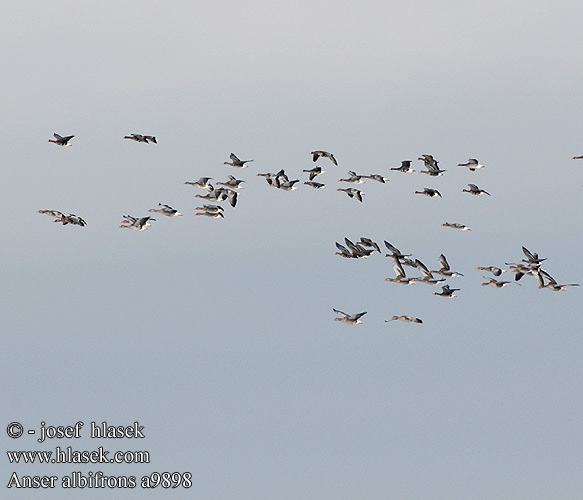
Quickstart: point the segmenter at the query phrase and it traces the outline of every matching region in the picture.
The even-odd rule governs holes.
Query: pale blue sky
[[[2,458],[2,482],[12,474],[63,476],[79,469],[119,476],[168,471],[192,472],[193,488],[152,492],[158,499],[576,499],[583,489],[581,288],[558,293],[538,289],[533,278],[500,290],[480,286],[483,273],[474,267],[520,261],[522,245],[548,259],[543,267],[560,282],[583,283],[580,203],[583,187],[583,163],[570,158],[582,154],[583,74],[580,63],[582,6],[575,2],[263,2],[102,2],[91,6],[62,1],[7,4],[0,22],[3,196],[2,281],[2,429],[14,420],[29,428],[85,422],[83,439],[37,445],[29,435],[13,441],[2,432],[2,450],[97,449],[151,451],[150,465],[10,465]],[[402,287],[383,280],[393,275],[391,259],[346,260],[334,255],[334,242],[363,236],[391,242],[435,269],[440,252],[462,276],[449,282],[461,291],[453,301],[435,297],[431,286]],[[236,208],[226,207],[224,221],[194,216],[196,189],[182,183],[207,175],[221,181],[229,173],[247,181]],[[306,179],[313,149],[332,150],[340,166],[322,159],[324,191],[301,186],[291,193],[270,188],[256,173],[285,169],[292,178]],[[143,498],[140,487],[133,490],[6,491],[9,498]],[[87,437],[89,422],[106,420],[113,425],[144,424],[146,439],[98,442]],[[159,219],[142,234],[117,228],[124,214],[142,216],[161,201],[181,210],[185,217]],[[389,176],[386,185],[367,180],[363,204],[335,191],[348,170]],[[447,172],[439,178],[388,170],[423,154],[433,154]],[[87,221],[87,228],[54,225],[40,208],[76,213]],[[357,327],[334,322],[333,307],[350,313],[369,311]],[[128,133],[156,134],[158,145],[144,145],[121,139]],[[223,165],[231,152],[255,161],[242,171]],[[69,149],[47,143],[53,132],[76,135]],[[423,325],[383,322],[395,313],[422,317]],[[460,191],[473,181],[493,196],[475,198]],[[455,165],[477,157],[487,168],[472,173]],[[412,194],[425,186],[439,189],[442,200]],[[444,221],[467,223],[470,233],[440,227]]]

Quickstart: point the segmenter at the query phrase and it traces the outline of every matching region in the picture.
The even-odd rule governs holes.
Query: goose
[[[55,218],[54,222],[60,222],[64,225],[70,224],[74,225],[85,226],[86,222],[80,217],[74,214],[67,213],[63,213],[59,211],[53,210],[39,210],[38,213],[48,215]]]
[[[247,181],[237,179],[233,176],[231,175],[227,175],[227,181],[225,182],[216,182],[217,185],[221,185],[226,186],[230,188],[237,189],[242,189],[241,183],[243,183]]]
[[[385,320],[385,322],[391,322],[389,321],[399,320],[404,322],[420,324],[424,322],[419,318],[411,317],[412,316],[402,315],[399,316],[393,315],[390,320]]]
[[[421,273],[423,277],[421,278],[417,278],[416,281],[428,284],[436,284],[445,281],[445,278],[435,278],[425,265],[418,259],[415,260],[416,267]]]
[[[176,216],[182,216],[183,214],[178,212],[177,210],[167,205],[159,203],[159,205],[158,203],[159,208],[151,209],[147,210],[150,212],[154,212],[159,213],[163,215],[171,217]]]
[[[363,176],[356,174],[356,172],[352,171],[348,171],[349,178],[345,179],[339,179],[339,182],[345,182],[357,184],[365,183],[362,179]]]
[[[393,269],[396,275],[396,278],[385,278],[385,281],[402,284],[414,284],[417,278],[411,278],[407,277],[399,259],[393,256]]]
[[[573,286],[579,286],[581,285],[576,283],[564,284],[558,284],[555,279],[550,276],[547,272],[541,269],[537,271],[536,276],[539,283],[538,289],[547,288],[553,291],[565,291],[566,287]]]
[[[546,258],[539,258],[538,253],[533,253],[529,251],[526,247],[522,246],[522,250],[527,259],[522,259],[522,262],[527,262],[528,264],[532,264],[539,265],[546,260],[548,259]]]
[[[463,276],[463,274],[456,272],[451,270],[450,266],[444,254],[440,254],[438,258],[438,262],[440,266],[439,270],[431,271],[433,273],[440,274],[438,275],[449,277],[454,277]]]
[[[333,164],[337,166],[337,161],[333,155],[334,154],[324,151],[319,150],[317,151],[313,151],[309,154],[311,154],[314,162],[316,162],[319,158],[323,157],[328,158],[333,162]]]
[[[339,315],[339,317],[334,318],[334,321],[338,321],[353,325],[356,324],[362,324],[362,320],[361,322],[360,319],[363,315],[367,314],[367,311],[355,314],[348,314],[344,312],[333,308],[333,311]]]
[[[206,204],[201,207],[195,207],[195,210],[199,210],[214,213],[219,212],[223,212],[224,210],[221,205]]]
[[[56,133],[52,134],[54,135],[55,139],[49,139],[48,142],[54,143],[61,146],[70,146],[72,145],[68,143],[74,136],[75,135],[65,136],[60,136],[60,135]]]
[[[206,177],[202,177],[198,179],[200,180],[194,181],[188,181],[184,182],[184,184],[191,185],[197,187],[203,188],[204,189],[208,189],[209,183],[209,181],[213,179],[214,178]]]
[[[241,160],[233,153],[231,153],[230,156],[231,162],[224,162],[225,165],[229,165],[235,167],[241,168],[245,168],[247,167],[246,163],[252,162],[254,160]]]
[[[462,192],[466,192],[469,193],[473,195],[478,195],[485,194],[489,196],[491,194],[484,190],[479,188],[477,185],[469,183],[468,185],[470,189],[462,189]]]
[[[312,181],[314,180],[316,176],[325,173],[325,171],[319,166],[317,166],[311,169],[306,169],[302,170],[302,172],[307,173],[309,173],[309,180]]]
[[[132,135],[124,136],[124,139],[128,139],[133,140],[137,142],[141,142],[148,143],[152,142],[156,144],[157,144],[157,140],[155,136],[148,135],[134,134],[130,134]]]
[[[352,241],[345,237],[345,242],[348,248],[351,250],[353,255],[358,258],[366,258],[373,253],[374,249],[368,249],[357,243],[353,243]]]
[[[581,156],[575,156],[571,158],[573,159],[583,159],[583,155],[579,155]]]
[[[475,269],[491,272],[494,276],[499,276],[504,272],[506,272],[506,270],[495,266],[489,266],[485,267],[479,266]]]
[[[334,255],[338,255],[345,258],[356,258],[356,256],[347,248],[340,244],[340,243],[336,242],[335,244],[337,249],[339,250],[339,252],[335,252]]]
[[[389,181],[389,179],[378,174],[372,174],[368,175],[363,175],[360,177],[370,179],[384,184],[385,183]]]
[[[372,248],[378,252],[380,255],[381,251],[379,245],[375,242],[369,238],[361,237],[359,242],[358,243],[362,245],[367,247]]]
[[[415,172],[416,171],[410,168],[411,166],[412,160],[403,160],[400,167],[395,167],[390,169],[390,170],[399,171],[405,173],[411,172]]]
[[[423,188],[423,191],[415,191],[415,194],[419,194],[424,195],[431,197],[433,197],[437,196],[442,197],[441,193],[438,190],[430,188]]]
[[[388,241],[384,240],[384,243],[387,248],[391,253],[390,254],[386,254],[385,257],[392,257],[397,259],[401,259],[407,257],[409,257],[413,254],[404,254],[400,252],[400,250],[388,242]]]
[[[460,289],[450,288],[450,286],[448,285],[444,285],[441,287],[443,291],[439,292],[435,292],[432,294],[439,296],[450,298],[453,298],[458,296],[453,293],[456,291],[460,291]]]
[[[420,173],[424,173],[433,176],[441,176],[446,171],[438,168],[438,161],[434,159],[432,155],[423,155],[417,159],[423,161],[425,166],[428,170],[421,170]]]
[[[326,187],[326,185],[325,184],[314,181],[306,181],[302,184],[304,184],[316,189],[321,189]]]
[[[299,182],[299,178],[295,180],[286,180],[282,182],[279,182],[278,188],[283,189],[281,190],[289,191],[297,189],[298,188],[294,185]]]
[[[123,216],[124,219],[119,227],[122,228],[127,228],[138,231],[142,231],[148,229],[152,225],[148,222],[157,220],[149,216],[144,217],[140,218],[136,218],[128,215]]]
[[[457,223],[452,223],[446,222],[442,224],[443,227],[447,227],[460,230],[463,231],[471,231],[471,228],[463,224]]]
[[[483,278],[487,281],[483,283],[481,283],[481,286],[490,286],[494,288],[501,288],[506,286],[512,282],[508,281],[503,281],[494,279],[494,278],[483,276]]]
[[[337,191],[341,191],[346,193],[350,198],[355,198],[362,203],[363,199],[362,197],[366,194],[365,193],[357,189],[353,188],[337,188]]]
[[[484,168],[484,165],[480,164],[477,159],[471,158],[470,158],[467,163],[461,163],[456,166],[465,167],[467,167],[470,171],[474,171],[477,169]]]
[[[195,213],[196,216],[204,216],[212,218],[224,218],[224,216],[223,212],[219,211],[208,211],[204,211]]]

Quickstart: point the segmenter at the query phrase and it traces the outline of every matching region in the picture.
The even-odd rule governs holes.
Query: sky
[[[542,266],[560,283],[583,283],[580,203],[583,186],[581,127],[583,113],[580,18],[583,7],[577,2],[322,1],[104,2],[90,4],[57,0],[13,2],[4,7],[0,28],[2,174],[2,329],[0,429],[21,422],[25,434],[16,440],[1,432],[2,451],[80,450],[149,451],[150,464],[11,464],[4,452],[0,469],[7,498],[143,498],[142,476],[166,472],[191,473],[191,488],[156,489],[150,494],[163,499],[576,499],[583,489],[581,286],[553,293],[528,276],[499,290],[481,286],[485,273],[475,267],[519,262],[523,246],[547,259]],[[432,295],[440,286],[401,286],[383,280],[394,275],[391,259],[375,253],[365,260],[335,256],[335,242],[362,237],[389,242],[435,269],[441,252],[462,276],[447,281],[460,290],[452,300]],[[235,208],[225,205],[224,220],[194,216],[200,190],[183,183],[207,176],[221,182],[229,173],[246,181]],[[75,471],[138,478],[136,488],[61,488],[61,479]],[[144,216],[159,203],[170,204],[185,215],[174,219],[157,215],[147,232],[120,230],[122,215]],[[336,191],[350,170],[389,177],[385,185],[367,179],[363,203]],[[144,427],[144,439],[91,439],[90,423]],[[408,158],[419,171],[421,154],[432,154],[446,172],[440,177],[390,171]],[[59,477],[55,489],[5,489],[13,475]],[[311,150],[332,151],[339,165],[322,158],[321,191],[303,185],[313,164]],[[80,438],[36,440],[45,426],[72,426],[83,421]],[[289,192],[271,188],[259,174],[283,169],[299,188]],[[54,224],[43,208],[78,214],[87,227]],[[366,311],[359,326],[335,322],[333,307],[351,314]],[[156,135],[159,144],[144,144],[122,139],[129,133]],[[231,153],[254,161],[244,170],[224,165]],[[47,142],[54,133],[75,136],[66,149]],[[486,167],[473,173],[456,165],[475,157]],[[423,324],[384,321],[401,314],[422,318]],[[440,190],[442,199],[413,194],[426,186]],[[441,227],[445,221],[467,224],[471,233]],[[492,196],[461,193],[472,182]]]

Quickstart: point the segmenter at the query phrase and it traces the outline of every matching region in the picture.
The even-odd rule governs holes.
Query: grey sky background
[[[548,259],[543,267],[561,283],[583,283],[581,202],[583,165],[570,157],[583,154],[580,125],[583,119],[580,18],[583,8],[578,2],[397,2],[100,2],[93,5],[56,1],[7,3],[0,22],[3,196],[2,243],[2,428],[17,420],[27,429],[85,421],[82,438],[37,444],[29,435],[14,441],[1,432],[2,450],[72,449],[149,450],[150,465],[10,465],[3,452],[2,480],[9,498],[40,498],[299,499],[576,499],[582,492],[582,291],[575,286],[559,293],[538,289],[533,278],[500,290],[480,286],[483,273],[474,267],[520,261],[522,245]],[[375,254],[365,261],[336,257],[334,242],[363,237],[390,242],[434,268],[441,252],[462,276],[447,281],[461,290],[453,301],[432,295],[438,288],[420,284],[407,288],[383,281],[393,273],[391,260]],[[6,490],[9,475],[63,475],[78,471],[139,477],[152,472],[192,472],[194,486],[188,490]],[[205,175],[221,181],[229,173],[247,181],[234,210],[226,205],[224,221],[194,216],[197,189],[182,184]],[[301,186],[291,193],[270,188],[256,173],[285,169],[291,178],[306,179],[313,149],[333,151],[340,166],[322,159],[324,191]],[[119,230],[122,215],[142,216],[161,201],[182,211],[184,218],[158,218],[147,232]],[[90,421],[116,425],[144,424],[146,439],[97,441],[88,437]],[[335,191],[348,170],[387,175],[387,185],[366,181],[363,204]],[[432,154],[448,172],[437,178],[388,170],[420,155]],[[40,208],[76,213],[88,221],[85,228],[53,224]],[[352,313],[367,311],[360,326],[334,322],[332,307]],[[254,161],[243,171],[223,165],[231,152]],[[128,133],[155,134],[158,145],[140,144],[121,139]],[[47,143],[54,132],[75,136],[69,149]],[[385,323],[393,314],[419,316],[424,324]],[[472,173],[455,165],[477,157],[487,168]],[[472,181],[493,196],[473,197],[461,192]],[[442,200],[412,194],[425,186],[439,189]],[[473,231],[459,232],[440,226],[445,221],[466,223]]]

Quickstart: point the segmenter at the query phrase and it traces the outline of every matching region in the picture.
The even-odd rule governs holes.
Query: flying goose
[[[497,280],[494,278],[483,276],[483,278],[487,281],[482,283],[481,282],[481,286],[490,286],[494,288],[501,288],[506,286],[512,282],[508,281],[505,281]]]
[[[142,231],[148,229],[152,225],[148,222],[157,220],[149,216],[144,217],[140,218],[136,218],[128,215],[123,215],[124,220],[121,223],[120,228],[128,228],[137,231]]]
[[[191,185],[197,187],[204,188],[202,189],[207,189],[209,185],[209,181],[213,179],[214,178],[206,177],[202,177],[198,179],[200,180],[194,181],[188,181],[184,182],[184,184]]]
[[[361,322],[360,319],[363,315],[367,314],[367,311],[351,315],[336,309],[332,310],[340,316],[335,318],[334,317],[334,321],[338,321],[343,322],[349,324],[362,324],[362,320]]]
[[[306,181],[302,184],[304,184],[316,189],[321,189],[326,187],[326,185],[325,184],[314,181]]]
[[[356,172],[352,171],[348,171],[348,173],[349,177],[345,179],[339,179],[339,182],[346,182],[350,183],[359,184],[363,183],[362,178],[363,176],[356,174]]]
[[[410,168],[411,166],[412,160],[403,160],[400,167],[395,167],[390,169],[390,170],[399,171],[405,173],[411,172],[415,172],[416,171]]]
[[[428,170],[421,170],[420,173],[424,173],[433,176],[441,176],[446,170],[441,170],[438,166],[438,161],[434,159],[432,155],[423,155],[417,159],[423,161],[425,166]]]
[[[313,181],[316,176],[325,173],[325,171],[319,166],[317,166],[311,169],[306,169],[302,170],[302,172],[309,173],[309,181]]]
[[[72,145],[68,143],[74,136],[75,135],[65,136],[60,136],[60,135],[56,133],[52,134],[54,135],[55,139],[49,139],[48,142],[54,143],[61,146],[70,146]]]
[[[224,162],[225,165],[229,165],[235,167],[241,168],[245,168],[247,167],[246,163],[252,162],[254,160],[241,160],[233,153],[231,153],[230,156],[231,162]]]
[[[361,237],[359,243],[364,246],[375,249],[380,255],[381,251],[379,245],[375,242],[369,238]]]
[[[431,197],[433,197],[437,196],[442,197],[441,193],[438,190],[430,188],[423,188],[423,191],[415,191],[415,194],[419,194],[424,195]]]
[[[435,278],[425,265],[418,259],[415,259],[416,268],[420,271],[423,277],[421,278],[417,278],[416,281],[428,284],[436,284],[445,281],[445,278]]]
[[[477,169],[484,168],[484,165],[480,164],[477,159],[471,158],[470,158],[467,163],[461,163],[456,166],[465,167],[467,167],[470,171],[474,171]]]
[[[216,182],[217,185],[223,185],[233,189],[242,189],[241,183],[243,183],[247,181],[237,179],[233,176],[231,175],[227,175],[227,181],[225,182]]]
[[[450,298],[458,297],[454,293],[455,291],[459,291],[461,289],[450,288],[450,286],[448,285],[443,285],[442,287],[442,291],[440,292],[434,292],[433,294],[435,295]]]
[[[419,318],[411,317],[412,316],[402,315],[399,316],[393,315],[390,320],[385,320],[385,322],[391,322],[389,321],[399,320],[405,322],[412,323],[416,323],[420,324],[424,322]]]
[[[491,272],[494,276],[499,276],[504,272],[506,272],[506,270],[495,266],[489,266],[485,267],[479,266],[475,269]]]
[[[385,278],[385,281],[402,284],[414,284],[417,279],[415,278],[411,278],[407,277],[401,263],[397,257],[393,257],[393,269],[396,275],[396,278]]]
[[[553,291],[565,291],[566,287],[573,286],[579,286],[581,285],[576,283],[566,284],[558,284],[555,279],[550,276],[545,270],[539,269],[536,274],[537,279],[539,283],[538,289],[547,288]]]
[[[363,200],[362,196],[366,194],[365,193],[355,188],[337,188],[337,191],[341,191],[346,193],[350,198],[355,198],[359,201],[362,202]]]
[[[446,277],[454,277],[463,276],[463,274],[456,272],[451,270],[450,266],[444,254],[440,254],[438,258],[438,262],[440,266],[439,270],[432,271],[430,272],[438,274]]]
[[[491,194],[484,190],[479,188],[477,185],[469,183],[468,185],[470,189],[462,189],[462,192],[466,192],[469,193],[473,195],[478,195],[485,194],[489,196]]]
[[[157,140],[156,137],[148,135],[134,134],[130,134],[132,135],[124,136],[124,139],[128,139],[133,140],[137,142],[141,142],[148,143],[152,142],[156,144],[157,144]]]
[[[151,209],[147,210],[150,212],[154,212],[162,214],[166,216],[172,217],[175,216],[182,216],[183,214],[178,212],[177,210],[167,205],[159,203],[159,205],[158,203],[159,208]]]
[[[45,214],[55,218],[54,222],[60,222],[64,225],[70,224],[74,225],[85,226],[86,222],[80,217],[74,214],[67,213],[63,213],[59,211],[53,210],[39,210],[38,213]]]
[[[370,179],[384,184],[385,183],[389,181],[389,179],[378,174],[372,174],[368,175],[363,175],[360,177]]]
[[[313,151],[309,154],[311,154],[313,158],[313,162],[316,162],[319,158],[324,157],[328,158],[332,161],[334,165],[338,165],[336,160],[332,153],[327,152],[318,150],[319,151]]]
[[[471,228],[463,224],[459,223],[452,223],[446,222],[442,224],[443,227],[447,227],[460,230],[463,231],[471,231]]]

